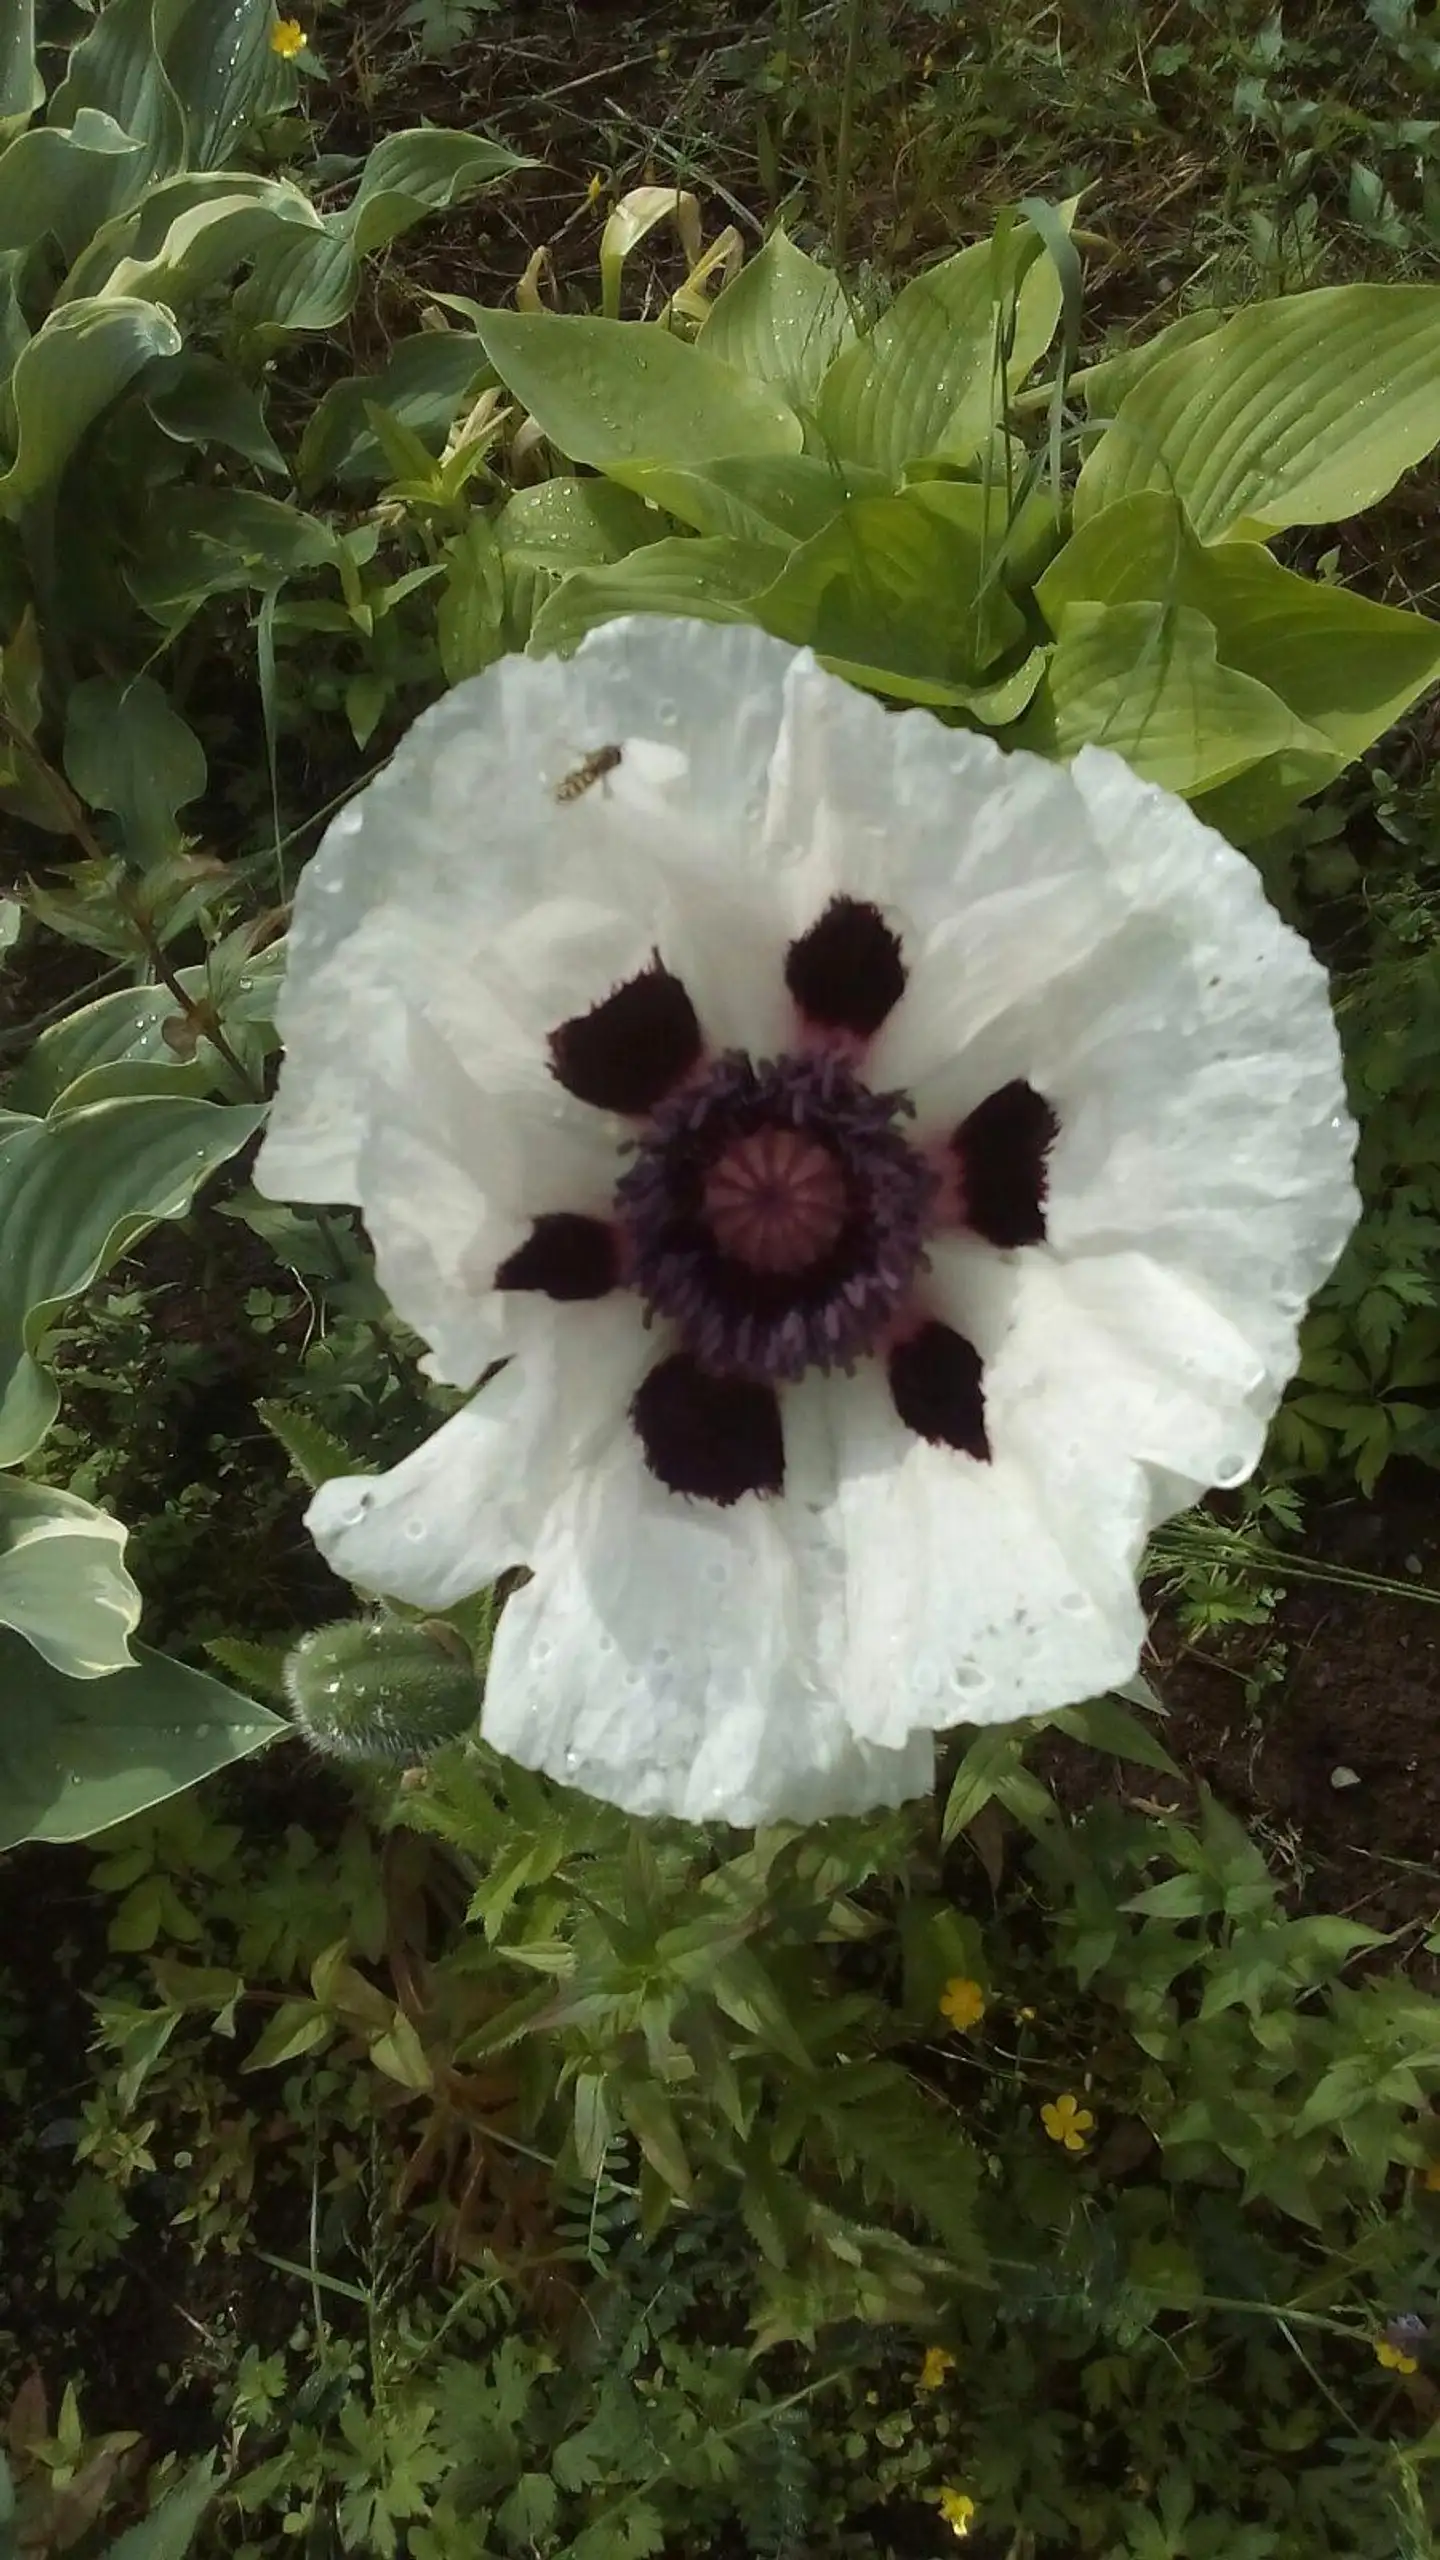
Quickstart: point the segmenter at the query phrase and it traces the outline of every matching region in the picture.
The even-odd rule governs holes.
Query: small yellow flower
[[[1385,2338],[1375,2341],[1374,2350],[1377,2361],[1382,2367],[1403,2375],[1414,2374],[1418,2369],[1417,2360],[1412,2356]]]
[[[1017,2008],[1015,2013],[1018,2020],[1024,2023],[1034,2022],[1037,2012],[1033,2006],[1025,2005]]]
[[[1440,2157],[1429,2161],[1422,2174],[1422,2185],[1428,2191],[1433,2193],[1440,2192]]]
[[[986,2013],[986,1999],[979,1983],[969,1977],[953,1977],[945,1984],[939,2005],[941,2014],[957,2031],[966,2032],[976,2026]]]
[[[918,2386],[922,2392],[931,2392],[941,2387],[947,2374],[954,2368],[955,2357],[942,2346],[933,2344],[926,2349],[920,2372]]]
[[[308,41],[300,21],[289,18],[280,18],[275,22],[270,35],[270,49],[283,59],[289,60],[305,50]]]
[[[1045,2104],[1040,2111],[1042,2123],[1049,2138],[1072,2152],[1081,2152],[1086,2146],[1086,2136],[1095,2129],[1096,2120],[1091,2111],[1081,2105],[1073,2094],[1066,2093],[1055,2101]]]
[[[938,2501],[941,2515],[958,2538],[965,2538],[969,2533],[977,2511],[975,2501],[957,2489],[947,2488],[940,2493]]]
[[[604,192],[604,182],[599,172],[593,172],[588,180],[586,190],[586,203],[593,207],[600,199]]]

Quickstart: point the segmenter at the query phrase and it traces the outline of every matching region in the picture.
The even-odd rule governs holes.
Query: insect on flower
[[[636,617],[592,632],[571,660],[506,658],[426,711],[381,774],[338,815],[299,883],[280,1022],[287,1053],[256,1179],[271,1195],[360,1206],[394,1308],[426,1343],[429,1373],[472,1398],[386,1474],[324,1484],[307,1517],[331,1565],[361,1590],[440,1612],[524,1565],[498,1622],[481,1724],[492,1747],[634,1812],[750,1824],[861,1811],[928,1791],[937,1729],[1042,1714],[1130,1678],[1146,1631],[1136,1578],[1150,1528],[1209,1486],[1244,1480],[1295,1360],[1299,1320],[1353,1224],[1352,1139],[1324,970],[1268,903],[1258,872],[1182,803],[1092,747],[1067,768],[877,702],[754,628]],[[537,741],[604,739],[557,786],[537,775]]]
[[[597,782],[616,770],[622,762],[623,750],[619,744],[607,744],[592,751],[572,770],[566,774],[555,790],[554,796],[557,802],[566,804],[576,801]]]

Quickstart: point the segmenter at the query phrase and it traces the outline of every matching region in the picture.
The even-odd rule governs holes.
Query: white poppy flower
[[[638,619],[598,631],[570,663],[510,659],[438,702],[331,830],[300,883],[281,1021],[288,1053],[258,1178],[273,1195],[361,1206],[384,1284],[442,1381],[467,1386],[504,1361],[467,1406],[385,1476],[325,1485],[308,1519],[334,1569],[364,1589],[443,1609],[517,1565],[532,1575],[504,1608],[489,1674],[483,1730],[500,1751],[635,1811],[747,1822],[855,1811],[925,1791],[937,1727],[1017,1718],[1096,1694],[1134,1673],[1144,1631],[1134,1578],[1148,1529],[1207,1487],[1246,1477],[1294,1359],[1299,1317],[1352,1225],[1351,1132],[1323,971],[1268,905],[1254,868],[1177,801],[1094,748],[1065,770],[866,697],[755,630]]]

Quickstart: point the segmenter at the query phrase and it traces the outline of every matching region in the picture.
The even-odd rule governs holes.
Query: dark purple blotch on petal
[[[922,1438],[987,1462],[991,1454],[986,1430],[982,1362],[973,1345],[949,1325],[934,1319],[890,1352],[888,1367],[892,1395],[899,1418]]]
[[[573,1017],[549,1035],[552,1072],[573,1096],[595,1107],[631,1116],[647,1115],[694,1069],[703,1052],[703,1038],[696,1013],[682,981],[664,967],[657,953],[652,963],[582,1015]]]
[[[867,1040],[876,1033],[903,993],[907,979],[900,940],[875,904],[843,896],[833,899],[815,925],[788,947],[785,965],[786,986],[803,1015],[820,1029],[845,1031]]]
[[[602,1218],[560,1211],[536,1217],[526,1240],[500,1264],[494,1281],[498,1289],[536,1291],[560,1302],[600,1299],[618,1284],[620,1266],[619,1241],[615,1229]]]
[[[994,1092],[962,1123],[952,1142],[958,1156],[966,1224],[995,1246],[1008,1250],[1045,1241],[1046,1157],[1059,1131],[1059,1121],[1050,1103],[1027,1082],[1017,1079]]]
[[[672,1492],[728,1506],[746,1493],[775,1494],[782,1490],[784,1474],[783,1436],[778,1398],[770,1385],[744,1379],[715,1377],[689,1353],[679,1352],[660,1362],[644,1379],[631,1404],[631,1417],[651,1473]]]

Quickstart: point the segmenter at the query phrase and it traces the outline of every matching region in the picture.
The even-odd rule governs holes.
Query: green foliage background
[[[0,812],[14,857],[0,909],[0,1489],[0,1836],[18,1912],[35,1876],[80,1930],[0,1965],[0,2084],[18,2125],[0,2190],[0,2243],[32,2293],[0,2318],[12,2403],[0,2490],[0,2560],[23,2551],[573,2555],[934,2553],[966,2522],[980,2560],[1303,2560],[1431,2553],[1437,2405],[1424,2340],[1391,2324],[1433,2311],[1440,2236],[1436,1918],[1381,1932],[1280,1886],[1257,1839],[1174,1765],[1147,1692],[951,1744],[933,1807],[752,1839],[632,1824],[508,1767],[468,1740],[496,1604],[354,1622],[298,1530],[296,1484],[398,1455],[435,1417],[354,1221],[261,1202],[244,1170],[264,1112],[288,898],[315,835],[427,698],[513,649],[564,652],[618,611],[755,619],[879,694],[1053,753],[1104,740],[1235,835],[1332,964],[1361,1136],[1364,1223],[1308,1324],[1302,1371],[1244,1506],[1177,1526],[1156,1553],[1183,1627],[1262,1624],[1306,1558],[1306,1505],[1437,1455],[1440,1015],[1427,699],[1440,666],[1425,590],[1389,575],[1348,583],[1345,543],[1440,444],[1440,290],[1425,275],[1436,193],[1440,41],[1406,0],[1326,11],[1303,31],[1237,3],[1156,35],[1139,11],[1055,34],[1070,85],[1014,11],[958,41],[948,8],[779,15],[720,59],[755,137],[744,186],[776,203],[802,137],[815,162],[758,242],[702,179],[657,184],[652,138],[601,196],[594,272],[551,293],[541,262],[503,299],[393,283],[394,244],[427,220],[522,199],[529,149],[424,121],[331,149],[321,88],[345,58],[336,8],[282,57],[262,0],[107,0],[94,16],[15,8],[0,33]],[[1076,152],[1115,162],[1184,83],[1224,142],[1195,283],[1098,339],[1087,281],[1112,252]],[[1039,138],[978,242],[918,258],[889,193],[906,166],[918,225],[1022,100]],[[136,2439],[123,2410],[93,2422],[95,2341],[134,2320],[142,2263],[187,2310]],[[401,19],[421,57],[453,60],[490,12],[423,1]],[[284,1739],[292,1713],[315,1743],[410,1766],[333,1781]],[[343,1736],[315,1713],[305,1662],[351,1679]],[[47,2077],[51,2015],[71,2020],[64,2107]],[[856,264],[865,213],[894,256],[893,277]]]

